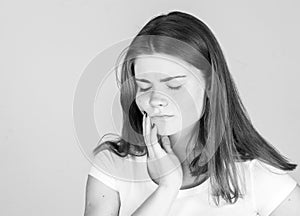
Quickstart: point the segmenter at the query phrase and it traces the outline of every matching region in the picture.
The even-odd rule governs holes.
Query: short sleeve
[[[95,157],[92,165],[90,169],[88,174],[115,190],[118,191],[118,182],[116,178],[115,179],[116,170],[114,161],[111,154],[114,154],[109,150],[104,150],[100,152],[95,156]]]
[[[283,200],[289,195],[296,186],[297,182],[288,174],[288,172],[274,167],[256,159],[254,159],[251,163],[250,167],[252,182],[254,201],[257,210],[261,216],[265,216],[270,215],[275,208],[280,205]]]

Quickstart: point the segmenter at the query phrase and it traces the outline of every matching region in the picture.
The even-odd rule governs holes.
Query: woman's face
[[[203,101],[205,90],[205,82],[201,71],[190,64],[182,60],[172,56],[164,54],[154,54],[152,55],[147,55],[139,56],[135,61],[134,69],[135,73],[135,79],[137,86],[136,103],[141,112],[146,111],[152,122],[154,122],[157,126],[159,135],[172,135],[192,126],[200,119],[203,107]],[[170,117],[156,117],[156,115],[170,115]]]

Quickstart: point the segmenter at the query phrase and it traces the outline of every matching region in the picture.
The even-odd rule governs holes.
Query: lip
[[[174,116],[172,115],[158,115],[156,116],[152,116],[152,118],[164,119],[169,118]]]

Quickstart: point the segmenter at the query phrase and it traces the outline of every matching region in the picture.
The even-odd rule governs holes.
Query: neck
[[[184,170],[188,169],[188,163],[187,158],[189,155],[191,159],[195,156],[192,153],[193,148],[197,142],[199,131],[199,122],[198,120],[195,124],[191,125],[177,133],[169,136],[170,142],[171,142],[171,146],[175,154],[178,158],[181,163]]]

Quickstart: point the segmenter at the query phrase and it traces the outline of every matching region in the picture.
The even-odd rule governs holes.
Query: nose
[[[163,94],[156,91],[153,91],[150,97],[150,102],[149,102],[152,107],[156,107],[167,106],[168,103],[166,98]]]

